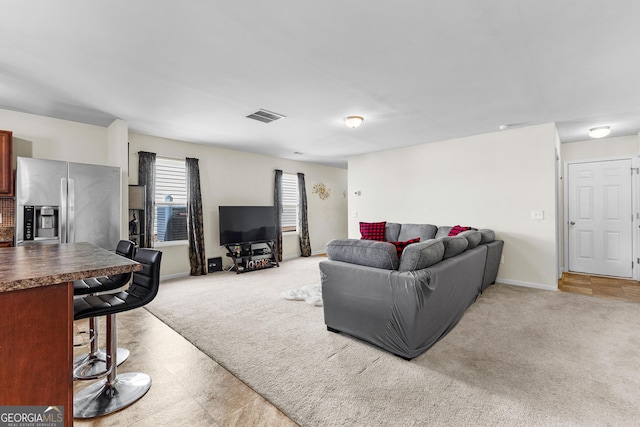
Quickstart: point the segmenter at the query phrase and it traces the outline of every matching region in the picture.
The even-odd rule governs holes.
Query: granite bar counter
[[[73,383],[72,372],[73,350],[73,280],[141,270],[143,265],[88,243],[69,243],[58,245],[34,245],[0,249],[0,406],[55,406],[64,410],[64,426],[73,425]]]
[[[139,270],[143,267],[139,264],[89,243],[70,243],[58,245],[35,245],[21,246],[14,248],[0,248],[0,293],[62,283],[89,277],[105,276]]]

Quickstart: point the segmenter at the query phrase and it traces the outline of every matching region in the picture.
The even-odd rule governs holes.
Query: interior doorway
[[[566,225],[568,242],[567,271],[626,278],[633,277],[633,205],[632,182],[632,159],[621,159],[571,163],[567,164],[567,220]]]

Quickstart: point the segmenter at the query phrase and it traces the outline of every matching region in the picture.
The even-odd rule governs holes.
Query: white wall
[[[141,150],[155,152],[160,156],[183,159],[187,157],[199,157],[205,226],[205,245],[207,258],[224,255],[219,243],[217,210],[219,205],[273,205],[273,171],[277,168],[289,173],[305,173],[309,212],[310,241],[313,253],[322,253],[328,241],[335,238],[344,238],[347,234],[347,200],[343,195],[347,188],[347,170],[282,159],[143,135],[129,132],[126,122],[117,120],[107,128],[0,109],[0,129],[13,130],[15,154],[22,156],[96,164],[110,165],[123,167],[123,184],[137,184],[137,152]],[[168,246],[160,248],[164,253],[161,274],[164,278],[188,274],[189,266],[186,246]],[[288,258],[300,255],[298,234],[290,234],[283,237],[283,257]],[[322,182],[331,189],[331,196],[323,202],[312,191],[313,185]],[[126,236],[128,217],[125,210],[123,215],[122,234]],[[128,194],[124,186],[123,197],[123,211],[128,207]],[[127,155],[127,141],[130,147]]]
[[[137,184],[138,151],[151,151],[162,157],[181,159],[192,157],[199,159],[203,212],[205,228],[205,248],[207,258],[222,256],[224,265],[232,264],[224,255],[224,248],[219,247],[218,205],[273,205],[273,197],[274,169],[280,169],[288,173],[304,173],[307,191],[310,238],[313,253],[323,253],[326,243],[332,239],[347,236],[347,207],[346,198],[342,194],[346,189],[347,172],[343,169],[329,167],[202,145],[183,142],[134,133],[129,133],[130,151],[130,165],[129,184]],[[164,275],[176,275],[189,271],[186,246],[175,246],[162,248],[163,252],[170,254],[163,271]],[[300,256],[298,234],[284,234],[283,239],[283,259]],[[322,181],[332,190],[329,198],[323,201],[312,192],[313,185]]]
[[[359,238],[359,221],[385,221],[407,223],[429,223],[437,225],[465,225],[496,230],[496,237],[505,241],[503,254],[505,262],[500,267],[498,278],[501,282],[529,286],[556,289],[557,248],[556,231],[556,179],[555,164],[557,133],[553,123],[536,126],[356,156],[349,159],[348,175],[349,189],[349,238]],[[544,211],[544,220],[531,220],[532,210]],[[355,195],[355,191],[362,191],[360,196]]]
[[[107,163],[108,159],[107,128],[12,111],[0,109],[0,128],[13,131],[14,139],[14,146],[20,155],[30,155],[35,158],[47,159],[114,166],[119,165]]]
[[[561,144],[562,156],[563,162],[568,162],[580,160],[585,160],[602,159],[618,157],[636,157],[639,153],[638,144],[639,140],[638,136],[628,136],[622,137],[598,139],[594,139],[570,143]]]

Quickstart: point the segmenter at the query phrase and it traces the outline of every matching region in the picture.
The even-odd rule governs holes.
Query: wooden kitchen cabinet
[[[0,130],[0,197],[13,196],[13,149],[12,132],[10,131]]]

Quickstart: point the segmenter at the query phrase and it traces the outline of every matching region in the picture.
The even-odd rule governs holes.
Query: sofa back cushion
[[[369,240],[345,239],[337,239],[329,242],[326,248],[327,255],[330,260],[340,261],[355,264],[383,269],[390,270],[397,270],[399,265],[399,260],[396,248],[392,243]]]
[[[462,236],[466,238],[468,242],[467,250],[474,248],[480,243],[481,239],[481,234],[479,231],[475,230],[468,230],[462,232],[458,234],[458,236]]]
[[[463,252],[467,249],[469,243],[467,239],[463,236],[446,236],[438,239],[443,242],[445,251],[442,259],[447,259],[455,256]]]
[[[445,250],[443,242],[438,240],[428,240],[428,241],[411,244],[405,248],[400,259],[399,271],[412,271],[426,268],[441,261],[443,257]]]
[[[397,223],[392,223],[388,222],[386,223],[385,232],[385,240],[390,242],[399,241],[398,237],[400,232],[401,224]]]
[[[483,244],[491,242],[495,240],[495,234],[493,230],[489,229],[481,229],[477,231],[479,231],[481,235],[481,239],[480,244]]]
[[[448,236],[449,233],[452,228],[451,226],[439,226],[437,230],[437,232],[435,238],[438,239],[442,237]]]
[[[394,240],[405,241],[416,238],[420,238],[421,242],[432,239],[436,236],[437,226],[429,224],[402,224],[400,230],[398,238]]]

